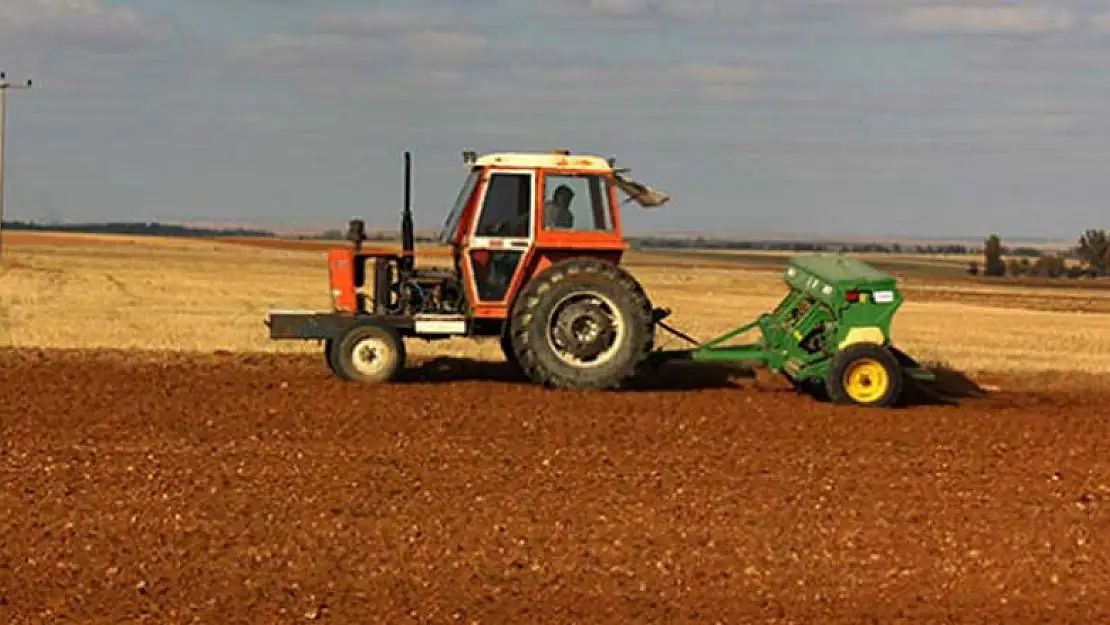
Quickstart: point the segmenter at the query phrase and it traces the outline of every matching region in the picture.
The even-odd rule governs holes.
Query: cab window
[[[531,231],[531,197],[532,175],[525,173],[507,173],[497,172],[489,176],[479,221],[475,232],[476,236],[487,237],[528,238]]]
[[[559,174],[549,173],[544,176],[543,228],[548,230],[593,231],[611,231],[613,227],[611,219],[610,190],[607,178],[599,174]]]

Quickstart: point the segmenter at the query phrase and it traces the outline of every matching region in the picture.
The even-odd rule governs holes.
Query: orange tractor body
[[[373,383],[391,379],[405,363],[404,339],[432,340],[457,336],[500,337],[504,355],[538,383],[567,388],[606,388],[618,386],[637,372],[651,347],[654,325],[665,313],[651,307],[642,287],[619,264],[629,245],[623,236],[618,191],[644,207],[658,207],[671,198],[631,179],[609,159],[557,150],[550,153],[463,154],[468,174],[437,240],[451,251],[451,267],[416,268],[411,208],[411,156],[405,154],[405,195],[401,253],[363,250],[364,226],[360,220],[351,221],[348,236],[352,246],[328,250],[328,267],[333,309],[329,311],[271,311],[266,322],[272,339],[319,340],[325,342],[325,360],[342,379]]]

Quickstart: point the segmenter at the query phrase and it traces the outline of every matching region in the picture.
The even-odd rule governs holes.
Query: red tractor
[[[405,365],[405,338],[499,337],[506,358],[534,381],[555,388],[598,389],[619,387],[640,371],[653,347],[655,325],[667,312],[653,308],[642,286],[619,265],[628,244],[623,238],[617,190],[644,207],[659,207],[671,198],[627,177],[610,159],[558,150],[548,153],[462,154],[469,173],[438,238],[452,250],[453,269],[415,267],[411,195],[411,155],[405,152],[405,196],[402,217],[402,253],[363,251],[364,224],[352,219],[347,237],[353,246],[328,250],[328,265],[333,307],[331,311],[271,311],[266,322],[272,339],[323,340],[326,362],[340,379],[370,384],[390,380]]]

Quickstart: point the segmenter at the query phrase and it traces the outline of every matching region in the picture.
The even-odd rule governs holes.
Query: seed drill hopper
[[[837,254],[811,254],[795,257],[789,262],[782,278],[790,290],[772,312],[763,314],[753,321],[689,350],[659,350],[653,353],[656,363],[673,360],[701,362],[755,362],[785,376],[800,390],[841,403],[889,407],[900,399],[908,382],[934,381],[934,376],[891,343],[891,321],[904,300],[895,277],[861,261]],[[751,330],[759,330],[759,340],[744,344],[728,344]],[[691,342],[696,341],[660,322],[664,328]]]

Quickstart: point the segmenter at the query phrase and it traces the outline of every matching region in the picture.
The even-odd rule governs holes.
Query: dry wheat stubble
[[[261,321],[269,308],[327,308],[326,265],[321,250],[272,249],[267,246],[208,241],[160,240],[143,238],[23,236],[7,248],[6,268],[0,278],[0,338],[5,345],[35,347],[121,347],[207,351],[316,352],[318,345],[269,341]],[[895,323],[896,341],[917,356],[969,370],[1038,371],[1061,369],[1110,372],[1110,315],[1076,313],[1110,307],[1110,295],[1091,289],[1048,289],[953,286],[947,281],[932,285],[916,277],[906,281],[908,301]],[[665,253],[631,253],[630,266],[645,284],[656,305],[672,307],[674,324],[703,339],[724,332],[771,308],[783,293],[777,269],[749,268],[724,260],[701,267],[688,257],[668,265]],[[496,343],[458,340],[444,343],[411,342],[413,355],[444,353],[462,357],[500,359]],[[1053,311],[1021,309],[1025,306],[1066,308]],[[661,336],[673,347],[681,343]],[[428,262],[443,263],[441,255]]]

